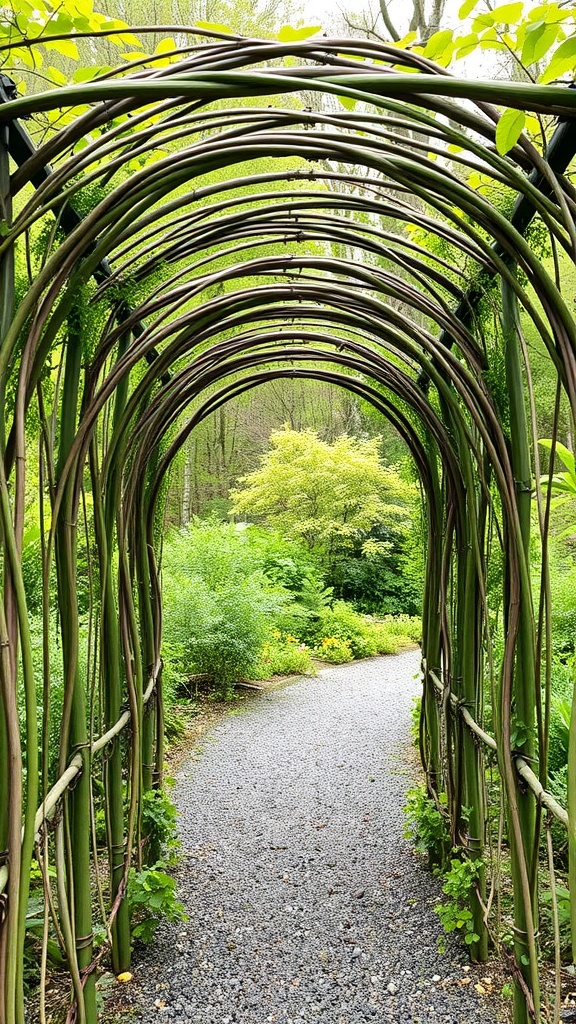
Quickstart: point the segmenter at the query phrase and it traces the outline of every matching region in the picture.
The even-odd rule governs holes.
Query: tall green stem
[[[532,478],[523,382],[516,294],[507,283],[502,282],[502,324],[504,337],[506,375],[510,420],[510,456],[514,478],[522,551],[518,554],[524,564],[520,587],[519,624],[513,682],[517,738],[516,749],[530,763],[535,755],[536,693],[534,618],[529,583],[529,560]],[[530,932],[537,929],[538,902],[537,897],[537,861],[538,853],[536,804],[531,792],[517,787],[516,797],[522,848],[518,849],[514,829],[510,829],[510,841],[515,902],[515,953],[517,965],[532,993],[537,1019],[540,1013],[540,998],[536,949],[530,941]],[[528,1024],[528,1013],[525,998],[520,985],[516,983],[514,998],[514,1024]],[[526,906],[526,895],[522,881],[522,865],[519,860],[524,859],[530,892],[531,906]],[[504,714],[510,714],[511,709],[504,709]]]
[[[68,880],[72,888],[75,954],[81,974],[91,964],[93,956],[93,932],[90,888],[86,881],[90,876],[90,814],[91,786],[85,693],[79,662],[79,623],[77,589],[77,532],[78,500],[72,475],[67,481],[65,497],[57,524],[55,549],[65,688],[59,771],[64,771],[69,754],[79,753],[82,759],[82,769],[77,783],[68,796],[70,827],[70,858],[67,866]],[[60,419],[60,433],[57,475],[59,479],[71,448],[76,429],[82,350],[81,334],[75,317],[70,317]],[[78,1007],[81,1024],[93,1024],[97,1021],[95,976],[92,970],[85,978],[83,999]]]

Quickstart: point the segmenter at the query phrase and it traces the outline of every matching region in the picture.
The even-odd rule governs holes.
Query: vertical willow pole
[[[21,757],[17,711],[9,659],[2,657],[0,661],[0,866],[9,864],[11,848],[15,854],[14,842],[19,842],[21,795]],[[6,916],[0,927],[0,1024],[5,1024],[14,987],[14,966],[10,949],[14,949],[12,929],[16,907],[13,892],[14,879],[9,884],[8,905],[2,911]],[[14,297],[14,251],[11,247],[0,261],[0,345],[2,345],[13,315]],[[11,222],[10,174],[8,146],[8,126],[1,126],[0,131],[0,220],[3,234],[9,229]],[[0,642],[4,653],[8,641],[5,624],[0,623]],[[0,419],[0,453],[4,453],[4,417]],[[0,405],[4,408],[5,378],[0,381]]]
[[[110,728],[119,717],[122,700],[121,655],[117,608],[114,597],[114,587],[111,560],[112,541],[101,498],[95,452],[91,455],[92,470],[95,533],[99,560],[101,585],[100,641],[100,669],[104,727]],[[104,766],[105,815],[110,879],[110,899],[112,906],[118,897],[125,871],[125,843],[122,747],[121,738],[117,736],[112,740],[110,751]],[[112,925],[112,959],[114,972],[118,974],[128,969],[130,962],[130,936],[127,903],[122,898]]]
[[[426,568],[426,580],[424,590],[422,622],[423,626],[422,651],[425,664],[423,702],[423,726],[426,732],[426,749],[421,750],[423,765],[429,786],[437,798],[440,793],[442,773],[440,746],[441,725],[437,693],[427,670],[432,669],[441,679],[441,615],[440,611],[441,593],[442,537],[439,513],[441,503],[436,450],[429,444],[428,449],[430,473],[434,494],[428,498],[427,525],[428,534]]]
[[[480,650],[480,624],[481,608],[479,584],[479,539],[477,529],[477,499],[468,441],[460,429],[459,447],[461,463],[466,489],[466,509],[458,516],[456,637],[454,674],[458,682],[458,697],[477,721],[481,717],[483,677]],[[485,871],[484,858],[485,836],[485,794],[484,763],[481,751],[472,735],[458,715],[458,731],[463,767],[462,794],[468,817],[466,842],[468,855],[479,871],[476,886],[480,895],[480,901],[475,890],[470,893],[475,933],[479,937],[470,946],[472,959],[486,961],[488,954],[488,936],[482,903],[485,899]]]
[[[147,504],[150,500],[150,488],[145,481],[145,500],[140,502],[135,520],[135,557],[138,591],[139,615],[143,663],[146,679],[153,670],[156,657],[152,588],[150,574],[150,563],[146,525],[146,512]],[[153,698],[149,700],[143,712],[142,757],[143,785],[143,793],[153,789],[155,760],[154,752],[157,717],[158,683]],[[153,476],[156,471],[160,449],[156,446],[149,466],[147,476]],[[152,863],[159,858],[159,850],[150,849],[149,858]]]
[[[119,473],[114,462],[108,474],[99,543],[101,553],[102,595],[101,624],[101,673],[106,727],[111,727],[119,717],[123,700],[122,655],[118,617],[112,568],[116,508],[121,498]],[[122,747],[121,738],[116,736],[105,769],[106,816],[110,871],[111,903],[120,900],[112,928],[113,946],[113,967],[116,974],[126,971],[130,965],[131,952],[128,904],[121,889],[125,879],[126,867],[126,849]],[[114,398],[113,431],[117,430],[125,407],[128,391],[128,376],[124,376],[116,390]],[[119,339],[117,359],[121,359],[129,346],[130,336],[128,332]],[[97,500],[100,506],[99,484]]]
[[[78,1005],[80,1024],[95,1024],[97,1016],[94,972],[84,973],[91,963],[93,954],[93,934],[90,886],[88,882],[91,868],[90,823],[91,783],[85,693],[79,662],[79,623],[77,593],[77,532],[78,498],[73,474],[69,475],[55,533],[55,548],[65,687],[59,768],[60,774],[64,770],[70,753],[80,753],[82,768],[78,781],[67,798],[69,836],[67,865],[68,889],[73,907],[73,929],[75,954],[83,985],[83,996]],[[79,313],[75,311],[69,317],[64,378],[60,416],[60,431],[57,475],[60,479],[75,437],[82,357],[82,338]]]
[[[521,570],[519,583],[520,587],[519,621],[513,687],[517,733],[516,750],[530,762],[535,755],[536,689],[534,620],[529,583],[529,559],[532,477],[518,331],[519,327],[516,295],[508,283],[502,281],[502,324],[505,347],[505,361],[510,420],[510,456],[514,478],[522,549],[519,553]],[[521,850],[516,839],[514,828],[510,828],[510,841],[514,899],[515,924],[514,929],[516,962],[526,984],[531,991],[537,1020],[540,1015],[540,999],[536,951],[529,934],[537,929],[538,904],[537,897],[538,836],[535,801],[532,792],[517,787],[515,796],[521,836]],[[517,981],[514,991],[514,1024],[528,1024],[528,1014],[525,996]],[[524,861],[532,906],[527,906],[527,897],[522,879]],[[502,717],[510,716],[511,708],[502,708]]]

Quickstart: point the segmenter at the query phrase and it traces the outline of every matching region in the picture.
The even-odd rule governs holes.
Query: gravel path
[[[319,676],[263,695],[220,723],[209,736],[203,753],[180,771],[176,793],[184,858],[178,873],[179,891],[190,921],[160,929],[153,948],[137,954],[130,1020],[151,1024],[163,1020],[193,1024],[361,1024],[366,1021],[402,1024],[490,1024],[497,1019],[473,988],[485,971],[466,970],[466,953],[454,943],[440,956],[435,945],[441,930],[433,908],[440,888],[420,865],[402,836],[404,795],[416,772],[408,740],[410,699],[417,691],[418,651],[324,670]]]

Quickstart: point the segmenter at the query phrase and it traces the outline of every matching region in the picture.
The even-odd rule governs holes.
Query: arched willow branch
[[[470,952],[480,961],[487,956],[483,742],[496,753],[505,800],[514,892],[515,1024],[540,1019],[538,924],[539,799],[569,827],[571,879],[575,874],[573,786],[566,813],[546,792],[545,738],[537,777],[534,770],[536,722],[545,737],[550,694],[536,686],[545,630],[532,590],[528,552],[532,466],[522,362],[521,320],[539,336],[574,415],[576,411],[576,327],[557,268],[574,261],[576,194],[563,173],[575,148],[576,94],[560,87],[460,80],[423,57],[365,40],[324,39],[289,44],[184,30],[200,38],[176,50],[169,67],[117,71],[92,82],[0,103],[0,191],[4,221],[0,241],[0,403],[0,534],[4,575],[0,619],[0,850],[6,850],[0,868],[0,1024],[23,1024],[22,965],[30,869],[36,835],[57,870],[55,891],[48,894],[73,987],[72,1021],[96,1022],[94,924],[89,891],[93,780],[104,788],[109,881],[104,912],[115,972],[128,968],[131,954],[125,880],[131,865],[156,856],[142,829],[142,795],[161,784],[163,761],[161,662],[162,617],[157,524],[170,467],[192,430],[209,415],[267,381],[294,376],[346,389],[388,419],[405,443],[420,477],[427,527],[427,564],[423,620],[424,695],[419,743],[430,797],[449,818],[450,840],[475,864],[477,881],[470,894],[475,936]],[[64,685],[61,708],[44,706],[44,728],[38,733],[35,677],[20,554],[27,526],[27,479],[36,476],[25,424],[33,416],[40,422],[40,501],[52,514],[42,525],[44,672],[50,673],[50,637],[60,631]],[[97,687],[84,677],[78,592],[79,503],[87,487],[92,495],[90,533],[100,586],[91,588],[90,620],[98,622]],[[563,117],[547,162],[525,136],[503,157],[494,146],[498,114],[492,103]],[[34,151],[17,119],[82,102],[90,108]],[[487,579],[496,547],[505,567],[501,590],[505,636],[501,664],[496,667]],[[553,273],[523,236],[533,216],[557,255]],[[482,727],[485,663],[493,693],[494,738]],[[303,92],[319,101],[317,110],[290,107],[290,96]],[[27,287],[17,306],[13,293],[27,253]],[[58,713],[59,749],[50,747],[51,728]],[[470,171],[480,176],[489,193],[467,182]],[[513,716],[524,726],[525,738],[513,739]],[[336,108],[338,95],[358,104],[354,110]],[[279,108],[252,101],[281,96]],[[10,178],[9,152],[21,162]],[[505,351],[505,375],[493,363]],[[288,56],[300,63],[287,69],[278,62]],[[550,516],[540,517],[544,542]]]

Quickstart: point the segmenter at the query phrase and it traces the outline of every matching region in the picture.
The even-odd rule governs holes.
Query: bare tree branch
[[[388,0],[379,0],[380,12],[386,28],[390,35],[392,41],[400,41],[401,36],[394,26],[391,20],[388,9]]]

